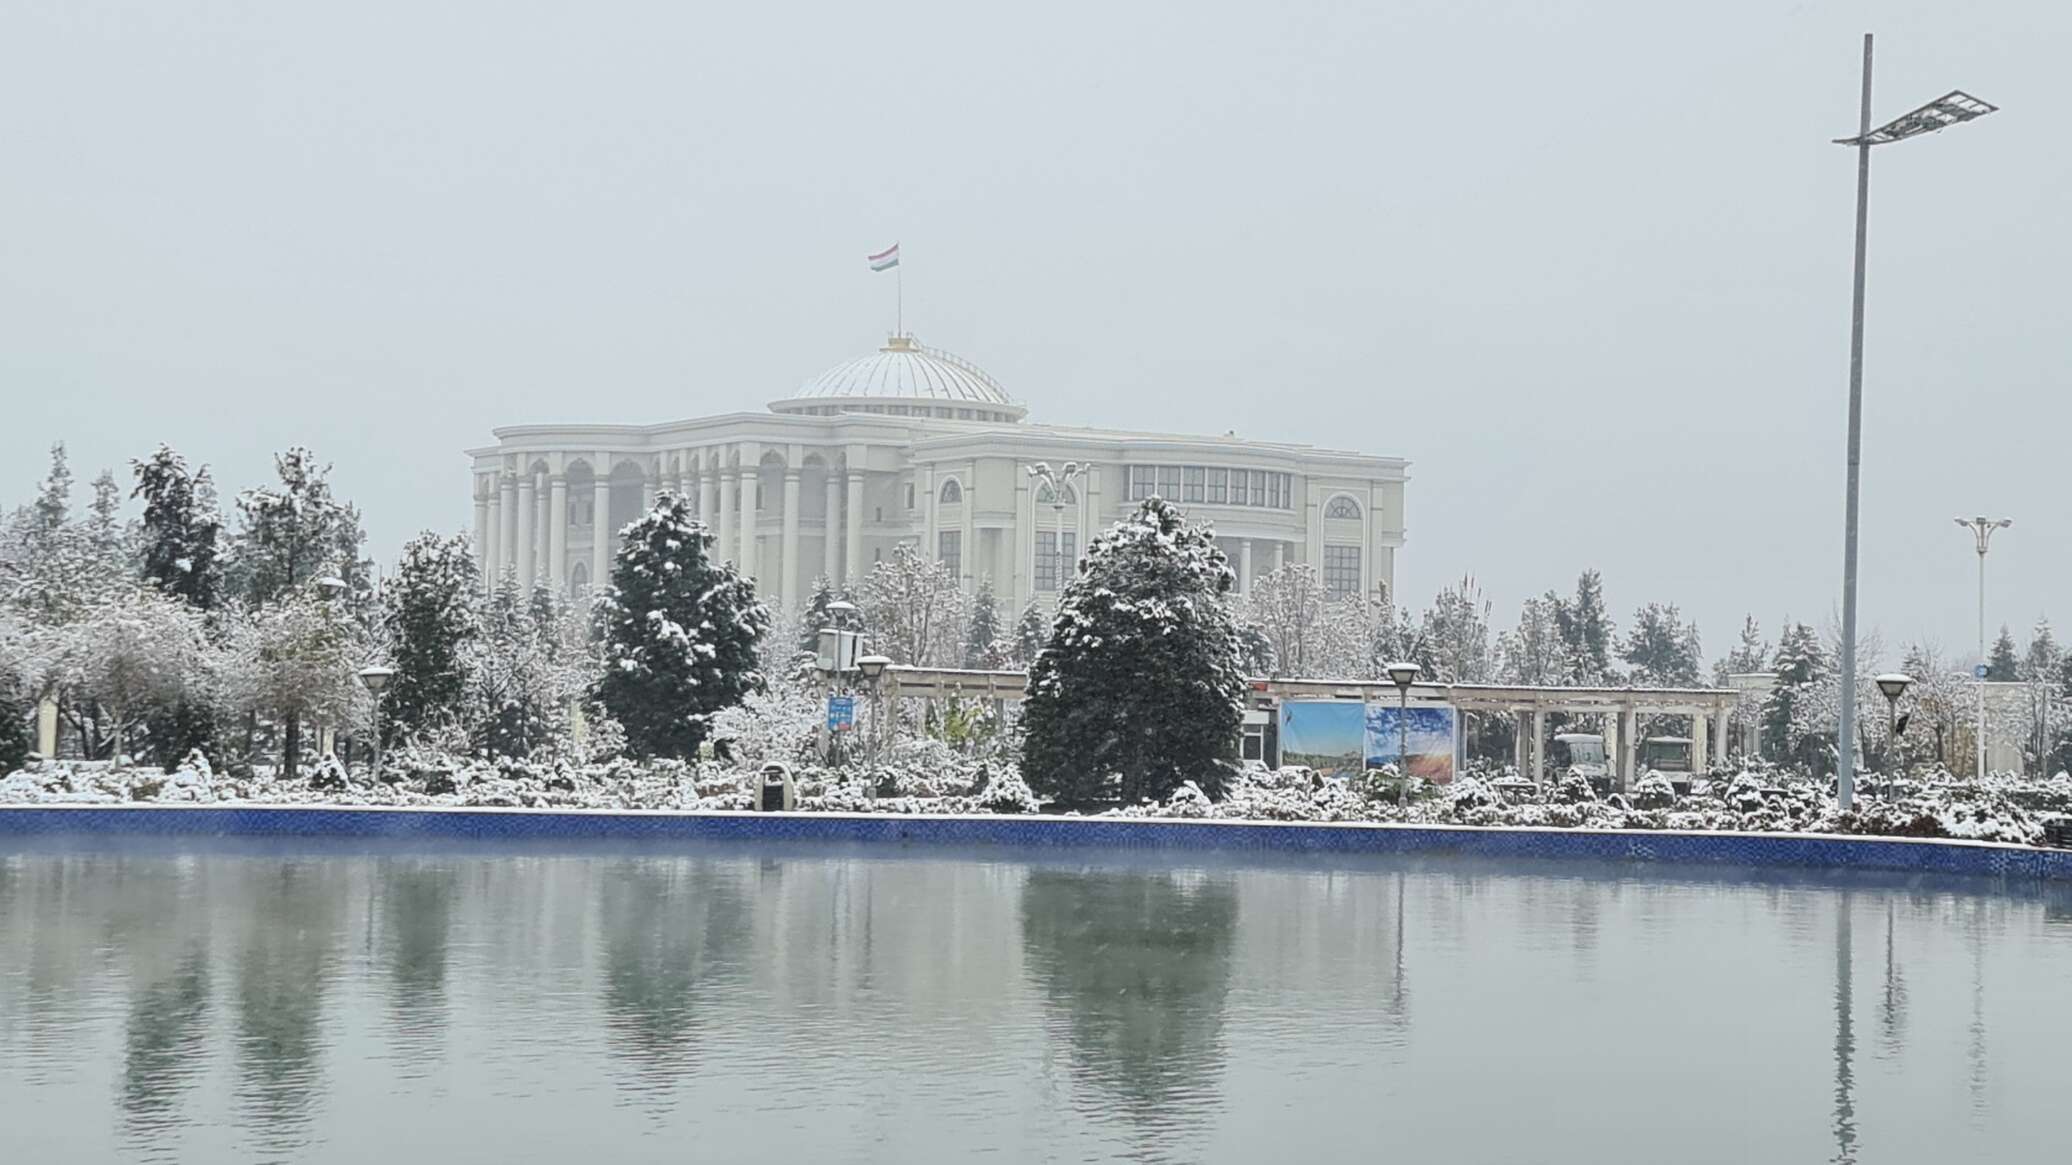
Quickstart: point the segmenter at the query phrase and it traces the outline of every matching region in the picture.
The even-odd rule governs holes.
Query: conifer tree
[[[1556,611],[1557,621],[1569,656],[1571,671],[1568,682],[1581,686],[1596,686],[1611,683],[1614,675],[1610,655],[1614,632],[1603,598],[1601,574],[1592,568],[1579,575],[1574,599],[1561,602]]]
[[[757,665],[757,642],[770,627],[771,616],[733,565],[712,560],[713,539],[680,498],[662,497],[646,515],[627,526],[609,587],[598,606],[604,633],[604,671],[598,687],[599,699],[625,729],[629,747],[638,755],[692,758],[708,734],[711,715],[766,687]]]
[[[370,567],[360,555],[365,538],[357,509],[335,497],[328,482],[329,465],[319,465],[307,448],[295,447],[274,456],[279,485],[246,490],[236,499],[242,522],[235,564],[244,594],[252,603],[266,604],[333,571],[349,585],[350,603],[363,603],[371,592]]]
[[[1025,669],[1031,665],[1048,640],[1052,623],[1033,596],[1025,606],[1016,624],[1013,639],[1013,663]]]
[[[427,530],[405,545],[393,583],[384,588],[384,619],[390,640],[390,660],[395,673],[382,698],[384,731],[392,738],[459,720],[468,684],[465,650],[480,628],[473,594],[478,573],[466,536],[443,538]]]
[[[2016,647],[2009,628],[2004,624],[1992,646],[1987,662],[1987,680],[1993,682],[2012,682],[2019,679],[2021,669]]]
[[[1817,749],[1818,742],[1797,738],[1794,726],[1805,705],[1818,698],[1815,688],[1829,681],[1827,657],[1814,630],[1804,623],[1788,624],[1780,636],[1772,669],[1777,675],[1775,685],[1765,704],[1762,723],[1765,750],[1770,756],[1814,765],[1817,759],[1807,745]]]
[[[1622,646],[1621,658],[1632,667],[1632,681],[1642,686],[1673,687],[1695,686],[1699,683],[1702,654],[1695,625],[1684,621],[1675,604],[1650,603],[1639,608]]]
[[[991,670],[1005,666],[1006,654],[1002,648],[996,601],[991,579],[989,575],[980,580],[971,603],[970,619],[966,631],[963,664],[966,668]]]
[[[1208,529],[1188,525],[1178,509],[1156,496],[1092,542],[1076,576],[1065,587],[1050,638],[1031,668],[1028,698],[1024,706],[1023,773],[1034,791],[1067,804],[1167,798],[1183,781],[1194,781],[1210,797],[1220,797],[1236,757],[1246,683],[1240,663],[1237,627],[1226,602],[1235,577]]]
[[[144,499],[145,507],[142,522],[142,572],[145,579],[162,592],[177,597],[198,610],[215,610],[221,598],[221,571],[217,560],[221,518],[202,504],[207,492],[208,469],[191,474],[182,456],[162,443],[148,460],[132,462],[136,485],[131,496]]]

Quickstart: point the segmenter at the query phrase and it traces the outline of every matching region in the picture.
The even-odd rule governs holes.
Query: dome
[[[1020,420],[1027,410],[1012,400],[998,382],[976,366],[948,352],[921,346],[912,335],[894,335],[875,353],[840,364],[811,379],[786,400],[773,403],[772,410],[787,413],[882,412],[972,420]]]

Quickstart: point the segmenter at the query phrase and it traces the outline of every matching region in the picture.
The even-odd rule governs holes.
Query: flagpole
[[[896,281],[896,335],[903,335],[903,265],[895,267]]]

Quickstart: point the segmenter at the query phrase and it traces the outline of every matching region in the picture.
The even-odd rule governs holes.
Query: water
[[[1283,1160],[1943,1162],[2055,1157],[2065,1141],[2061,1102],[2072,1024],[2072,891],[2000,883],[1402,859],[1271,861],[1164,855],[718,848],[426,848],[184,842],[139,847],[7,840],[0,854],[0,1131],[9,1161],[654,1161]]]

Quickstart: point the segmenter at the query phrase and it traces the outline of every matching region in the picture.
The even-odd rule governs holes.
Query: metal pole
[[[1979,532],[1978,554],[1979,570],[1978,605],[1978,628],[1979,666],[1984,667],[1987,663],[1985,601],[1986,595],[1986,561],[1990,532],[1990,526]],[[1976,776],[1981,779],[1986,775],[1986,717],[1985,692],[1986,676],[1980,675],[1976,680]]]
[[[1407,764],[1407,698],[1408,686],[1399,686],[1399,805],[1407,805],[1407,794],[1409,786],[1409,776]]]
[[[374,698],[374,713],[373,754],[373,778],[379,783],[381,776],[382,738],[381,703],[380,694],[376,692]]]
[[[1855,755],[1856,616],[1859,492],[1861,445],[1862,378],[1870,143],[1868,137],[1871,128],[1872,34],[1864,34],[1859,143],[1848,414],[1842,631],[1838,731],[1838,806],[1845,813],[1853,807]]]

